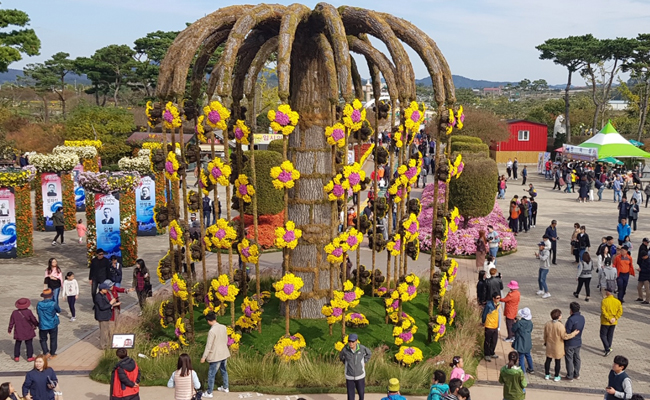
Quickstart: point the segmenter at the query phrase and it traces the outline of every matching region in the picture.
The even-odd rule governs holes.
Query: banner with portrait
[[[154,208],[156,203],[155,194],[155,180],[150,176],[142,176],[139,186],[135,189],[136,201],[136,215],[138,226],[138,236],[153,236],[157,234],[156,224],[154,220]]]
[[[16,258],[17,254],[17,237],[16,220],[15,199],[14,188],[0,188],[0,258]]]
[[[95,196],[95,211],[97,242],[96,249],[104,249],[105,257],[109,258],[114,255],[121,258],[120,213],[119,199],[111,194],[99,194],[98,192]]]
[[[84,212],[86,207],[85,202],[86,197],[84,188],[78,183],[79,174],[84,171],[83,165],[79,164],[74,168],[72,172],[74,181],[74,189],[76,209],[77,212]]]
[[[42,212],[45,223],[44,224],[46,231],[53,231],[55,230],[52,217],[55,212],[59,207],[63,207],[62,196],[62,186],[61,177],[55,173],[41,173],[41,180],[43,208]]]

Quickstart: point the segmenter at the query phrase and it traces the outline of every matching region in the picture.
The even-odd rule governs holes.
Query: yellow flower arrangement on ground
[[[249,135],[250,137],[250,129],[246,125],[244,120],[237,120],[235,125],[233,127],[233,132],[236,142],[245,145],[250,145]]]
[[[303,336],[297,333],[288,337],[285,336],[281,337],[274,347],[274,352],[282,361],[287,362],[292,361],[296,361],[300,359],[302,354],[302,349],[306,348],[306,343]]]
[[[439,315],[435,317],[435,322],[432,327],[432,333],[435,335],[433,339],[436,342],[445,335],[446,331],[446,327],[447,319],[444,315]]]
[[[213,101],[203,108],[204,115],[205,115],[207,124],[214,129],[225,131],[227,130],[227,122],[230,117],[230,111],[226,108],[218,101]]]
[[[419,237],[419,228],[420,228],[418,219],[417,214],[411,213],[407,219],[402,223],[404,238],[406,242],[411,242]]]
[[[326,134],[328,144],[332,145],[336,145],[337,147],[341,148],[345,146],[346,133],[345,127],[342,123],[337,123],[332,126],[325,127],[325,136]]]
[[[165,175],[169,181],[178,181],[179,179],[178,172],[180,165],[178,161],[176,153],[172,151],[168,152],[165,164]]]
[[[398,284],[397,291],[399,294],[401,302],[407,302],[413,300],[417,295],[417,289],[420,283],[420,279],[415,274],[411,273],[404,278],[404,282]]]
[[[272,167],[270,171],[270,175],[273,179],[272,184],[277,189],[290,189],[294,187],[295,183],[300,177],[300,173],[289,160],[285,160],[279,167]]]
[[[328,195],[328,199],[331,201],[343,200],[347,191],[350,187],[349,182],[341,174],[337,174],[328,184],[324,186],[324,190]]]
[[[291,273],[286,273],[282,278],[282,279],[274,283],[273,286],[276,291],[274,295],[282,301],[295,300],[301,295],[300,290],[304,285],[303,280],[299,277]]]
[[[233,284],[231,284],[228,275],[222,274],[217,278],[211,280],[211,286],[214,290],[218,299],[222,302],[231,302],[235,301],[236,297],[240,290]]]
[[[348,183],[349,187],[351,188],[354,193],[358,193],[361,189],[361,185],[366,178],[366,174],[359,163],[355,162],[353,164],[345,166],[343,169],[343,174]]]
[[[348,303],[341,299],[333,298],[330,302],[322,306],[321,313],[326,317],[328,325],[332,325],[342,320],[343,316],[349,305]]]
[[[168,355],[174,352],[180,348],[180,345],[176,342],[171,341],[169,342],[162,342],[152,348],[149,355],[153,358],[160,356]]]
[[[237,232],[226,219],[218,219],[215,224],[206,228],[206,234],[204,237],[204,243],[207,250],[211,250],[212,246],[222,249],[229,249],[237,238]]]
[[[181,246],[185,246],[184,237],[185,233],[184,230],[177,220],[174,220],[169,223],[169,236],[173,244]]]
[[[244,263],[251,263],[256,264],[259,260],[259,256],[260,254],[258,245],[251,242],[247,239],[243,239],[237,246],[239,254],[240,254],[241,258]]]
[[[369,323],[368,319],[363,314],[359,313],[352,312],[345,315],[345,321],[347,326],[355,327],[359,328],[367,326]]]
[[[175,324],[175,334],[178,338],[181,344],[185,346],[189,344],[186,337],[185,338],[186,329],[185,324],[182,317],[181,317],[179,318],[178,318]]]
[[[181,126],[182,122],[179,109],[171,102],[167,102],[164,109],[162,113],[162,120],[164,128],[169,130],[178,128]]]
[[[341,239],[337,236],[333,241],[326,245],[324,249],[328,255],[326,260],[330,263],[342,263],[345,253],[342,247]]]
[[[344,252],[351,251],[355,251],[359,246],[363,240],[363,234],[355,228],[349,228],[346,232],[342,232],[339,236],[340,242],[342,248]]]
[[[237,197],[242,199],[249,204],[252,200],[251,196],[255,195],[255,189],[249,181],[248,177],[244,174],[240,174],[236,180],[234,184],[235,188],[235,193]]]
[[[239,350],[240,344],[241,339],[242,335],[229,326],[227,328],[227,335],[228,337],[227,344],[231,351],[235,351]]]
[[[417,334],[417,326],[412,322],[408,319],[402,319],[401,323],[398,322],[398,325],[393,328],[393,332],[392,334],[395,339],[395,344],[399,346],[403,344],[409,343],[413,341],[415,332]]]
[[[213,184],[219,184],[223,186],[229,185],[229,178],[232,172],[231,166],[224,163],[220,158],[216,157],[208,163],[207,168],[208,172],[208,176],[210,180]]]
[[[355,287],[353,283],[348,279],[343,286],[343,290],[335,290],[333,293],[335,299],[344,301],[349,306],[345,307],[349,309],[356,307],[359,303],[361,297],[363,296],[364,292],[361,288]]]
[[[426,109],[426,107],[423,102],[420,107],[416,101],[412,101],[409,106],[405,111],[405,125],[406,129],[413,133],[419,133],[421,124],[424,120]]]
[[[302,236],[302,230],[296,228],[294,221],[287,221],[286,226],[281,226],[275,229],[275,239],[274,243],[276,247],[281,248],[285,248],[294,249],[297,245],[298,241]]]
[[[356,99],[350,104],[346,104],[343,111],[343,120],[345,127],[353,131],[360,130],[366,118],[366,110],[358,99]]]
[[[386,246],[387,250],[389,251],[392,256],[398,256],[402,251],[402,239],[400,234],[398,233],[394,233],[396,234],[393,234]]]
[[[291,109],[291,107],[287,104],[281,104],[277,110],[269,110],[266,117],[269,119],[271,128],[274,132],[282,134],[286,136],[292,133],[299,120],[299,114]]]
[[[343,349],[348,343],[348,335],[345,335],[344,339],[341,341],[336,342],[334,346],[336,350],[337,351],[339,352],[343,350]]]
[[[397,361],[407,366],[411,366],[423,360],[423,356],[422,352],[419,348],[415,347],[405,346],[401,346],[398,352],[395,357]]]

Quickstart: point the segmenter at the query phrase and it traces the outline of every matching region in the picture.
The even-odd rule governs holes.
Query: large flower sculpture
[[[169,130],[177,128],[181,126],[182,120],[178,108],[171,102],[167,102],[165,108],[162,113],[162,119],[164,128]]]
[[[419,234],[419,222],[416,214],[412,213],[408,217],[402,224],[404,235],[404,239],[407,243],[413,241],[418,238]]]
[[[153,359],[164,355],[168,355],[180,348],[180,345],[176,342],[171,341],[169,342],[162,342],[152,348],[150,352],[150,355]]]
[[[341,300],[348,304],[348,309],[356,307],[359,303],[361,297],[364,293],[364,291],[358,287],[355,287],[353,283],[348,279],[343,286],[343,290],[338,290],[334,291],[334,299]]]
[[[399,346],[403,344],[412,342],[414,338],[414,335],[417,331],[417,326],[408,319],[403,319],[398,325],[393,328],[393,337],[395,337],[395,344]]]
[[[228,275],[222,273],[217,279],[212,279],[211,283],[211,287],[215,290],[216,297],[222,302],[233,302],[240,290],[233,284],[231,284]]]
[[[343,120],[345,127],[353,131],[358,131],[362,126],[366,118],[366,110],[358,99],[355,99],[352,104],[346,104],[343,111]]]
[[[286,273],[282,278],[282,279],[274,283],[273,286],[276,291],[274,295],[282,301],[295,300],[300,296],[300,290],[304,284],[303,280],[299,277],[291,273]]]
[[[423,360],[423,353],[419,348],[410,346],[401,346],[398,352],[395,357],[397,361],[407,366],[411,366]]]
[[[179,297],[182,300],[187,300],[189,297],[189,293],[187,290],[187,285],[184,279],[177,273],[175,273],[172,278],[171,283],[172,290],[175,297]]]
[[[178,181],[179,179],[178,172],[180,165],[178,161],[176,153],[170,150],[167,155],[165,165],[165,175],[169,180],[174,181]]]
[[[361,185],[366,178],[366,174],[359,163],[356,162],[343,168],[343,174],[345,178],[348,182],[349,187],[351,188],[354,193],[358,193],[361,189]]]
[[[178,318],[175,324],[175,334],[179,340],[182,345],[186,346],[189,344],[185,335],[187,331],[186,330],[185,324],[182,317],[181,317],[179,318]]]
[[[248,177],[244,174],[240,174],[236,180],[234,184],[235,188],[235,193],[237,197],[242,199],[249,204],[252,200],[251,196],[255,195],[255,188],[249,182]]]
[[[194,129],[198,139],[201,143],[205,143],[207,142],[207,138],[205,135],[205,129],[203,124],[205,119],[205,115],[201,115],[197,118],[197,122]]]
[[[244,239],[238,244],[237,248],[243,262],[246,263],[251,263],[256,264],[259,260],[259,248],[257,244],[251,243],[248,239]]]
[[[337,146],[340,148],[345,146],[346,132],[345,127],[342,123],[337,123],[332,126],[325,127],[325,136],[326,134],[328,144]]]
[[[245,145],[249,145],[250,143],[249,137],[251,132],[249,128],[246,125],[244,120],[237,120],[235,125],[233,127],[233,131],[236,142]]]
[[[218,101],[213,101],[203,108],[203,109],[207,124],[214,129],[218,129],[223,131],[227,131],[227,121],[230,117],[230,111],[226,108]]]
[[[403,302],[407,302],[412,300],[416,297],[417,293],[417,289],[420,283],[420,280],[415,274],[411,273],[404,278],[404,282],[400,283],[397,288],[397,292],[399,293],[400,299]]]
[[[212,246],[223,249],[230,248],[236,239],[237,235],[236,231],[226,219],[218,219],[215,224],[206,228],[206,233],[204,237],[204,242],[208,250],[210,250]]]
[[[361,243],[363,239],[363,234],[355,228],[351,228],[347,230],[349,231],[344,232],[339,235],[340,242],[342,247],[344,251],[354,251],[358,248]]]
[[[324,249],[328,255],[326,260],[330,263],[334,263],[334,264],[342,262],[344,257],[345,251],[342,246],[342,242],[340,238],[336,236],[333,241],[326,245]]]
[[[446,327],[447,319],[446,317],[442,315],[438,315],[435,319],[435,323],[433,323],[432,330],[433,334],[435,334],[433,341],[438,342],[440,338],[444,336],[446,332]]]
[[[231,165],[225,164],[220,158],[216,157],[208,163],[207,167],[209,175],[208,176],[210,180],[213,184],[219,184],[223,186],[229,185],[229,178],[232,172]]]
[[[227,328],[227,337],[228,335],[227,345],[230,349],[232,351],[237,351],[239,348],[242,335],[229,326]]]
[[[423,102],[420,107],[416,101],[412,101],[409,106],[405,111],[405,125],[406,129],[413,133],[419,133],[421,124],[424,120],[426,108]]]
[[[398,256],[402,251],[403,244],[401,235],[399,233],[395,233],[390,239],[386,247],[392,256]]]
[[[177,220],[174,220],[169,223],[169,236],[173,244],[181,246],[185,246],[184,237],[185,233],[184,230]]]
[[[337,174],[328,184],[324,186],[324,190],[328,195],[328,199],[331,201],[343,200],[347,191],[350,187],[350,183],[340,174]]]
[[[342,320],[343,316],[349,305],[348,303],[341,299],[334,298],[327,304],[323,305],[321,312],[326,318],[329,325],[332,325]]]
[[[281,360],[286,362],[291,361],[296,361],[300,359],[302,354],[301,350],[305,348],[306,344],[304,338],[301,334],[297,333],[288,337],[284,336],[278,341],[274,347],[274,352]]]
[[[275,239],[274,243],[276,247],[281,248],[285,248],[294,249],[297,245],[298,241],[302,236],[302,230],[296,228],[294,221],[287,221],[286,226],[281,226],[275,229]]]
[[[270,126],[273,131],[277,133],[280,133],[286,136],[292,133],[299,120],[299,114],[291,109],[291,107],[287,104],[283,104],[278,107],[278,110],[270,110],[267,115],[270,122]]]
[[[285,160],[280,167],[272,167],[270,171],[270,175],[273,179],[272,184],[277,189],[290,189],[294,187],[295,181],[300,178],[300,173],[289,160]]]
[[[364,315],[360,313],[352,312],[345,315],[345,321],[347,326],[361,328],[367,326],[369,323],[368,319]]]

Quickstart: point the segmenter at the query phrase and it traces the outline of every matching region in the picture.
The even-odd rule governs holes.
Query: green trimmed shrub
[[[463,155],[464,168],[462,173],[458,179],[452,178],[450,182],[450,208],[458,207],[460,214],[465,217],[466,222],[469,218],[486,216],[493,210],[497,189],[498,171],[496,162],[492,158],[483,157],[473,154],[467,156]]]
[[[272,140],[268,145],[268,146],[267,150],[277,152],[282,155],[283,153],[283,141],[282,139],[278,139],[276,140]]]
[[[453,135],[455,136],[451,136],[451,141],[453,146],[454,142],[461,143],[459,142],[467,143],[471,143],[482,144],[483,142],[480,138],[471,136],[459,135]]]
[[[451,149],[452,153],[455,152],[460,152],[463,156],[468,155],[472,153],[477,153],[488,158],[489,154],[489,146],[485,144],[481,143],[461,142],[456,141],[456,142],[452,141],[451,145]]]
[[[280,166],[283,160],[282,155],[274,151],[257,150],[255,153],[256,179],[255,191],[258,196],[257,201],[258,215],[278,214],[283,210],[284,204],[283,191],[277,189],[273,186],[270,171],[272,167]],[[250,164],[250,152],[243,152],[249,159],[243,169],[243,173],[252,179]],[[245,206],[245,214],[252,214],[252,202]]]

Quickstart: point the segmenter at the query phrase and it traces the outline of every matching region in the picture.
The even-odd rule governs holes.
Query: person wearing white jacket
[[[66,279],[64,280],[61,292],[61,297],[66,298],[70,309],[71,314],[71,318],[70,320],[74,322],[76,320],[76,316],[75,303],[78,298],[79,292],[78,282],[76,280],[72,271],[69,271],[66,275]]]

